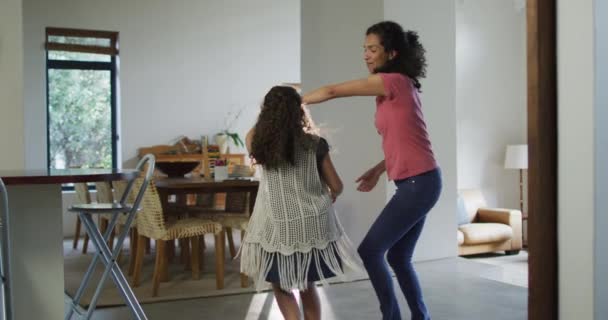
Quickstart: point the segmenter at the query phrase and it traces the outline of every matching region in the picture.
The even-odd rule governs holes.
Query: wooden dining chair
[[[224,208],[218,209],[206,207],[200,208],[195,215],[197,217],[209,219],[220,224],[228,242],[230,258],[235,259],[237,251],[234,243],[233,234],[233,229],[240,230],[240,239],[242,245],[249,222],[250,216],[250,203],[249,199],[250,195],[248,192],[228,192],[225,197],[225,203]],[[249,281],[247,275],[241,274],[241,287],[245,288],[249,286]],[[203,246],[205,245],[203,240]]]
[[[209,219],[219,222],[225,231],[227,240],[228,240],[229,250],[231,258],[235,258],[237,250],[234,243],[233,234],[233,229],[240,230],[241,232],[241,241],[242,241],[249,222],[250,215],[249,200],[249,194],[245,192],[230,192],[225,194],[225,204],[223,208],[211,207],[199,207],[197,208],[195,216]]]
[[[86,204],[91,203],[91,196],[88,187],[87,183],[75,183],[74,187],[77,197],[77,204]],[[82,225],[82,221],[81,223],[80,217],[77,216],[76,220],[75,231],[73,242],[73,249],[76,250],[78,246]],[[83,242],[82,253],[86,255],[89,241],[89,236],[85,231]]]
[[[215,235],[216,281],[216,288],[221,290],[224,286],[224,237],[221,224],[207,219],[189,217],[180,219],[168,219],[163,211],[162,204],[153,178],[144,194],[142,201],[142,209],[137,220],[137,229],[138,235],[135,268],[132,281],[135,288],[139,285],[145,250],[145,243],[148,238],[156,240],[156,259],[153,276],[153,287],[152,296],[158,296],[160,282],[168,279],[167,270],[168,266],[167,251],[167,242],[179,239],[186,239],[190,242],[192,250],[191,255],[191,262],[192,278],[196,280],[200,278],[200,254],[199,237],[209,234]],[[141,182],[135,181],[136,186]]]

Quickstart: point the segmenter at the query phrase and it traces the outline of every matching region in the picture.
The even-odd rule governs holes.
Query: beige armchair
[[[521,211],[513,209],[491,208],[487,208],[485,200],[480,190],[475,189],[461,190],[459,193],[465,207],[461,209],[466,211],[466,218],[468,223],[458,225],[457,235],[459,250],[459,255],[467,255],[490,252],[503,251],[507,254],[518,254],[522,246],[522,216]]]

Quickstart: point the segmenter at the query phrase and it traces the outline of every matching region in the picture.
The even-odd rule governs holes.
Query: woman
[[[384,159],[357,179],[359,192],[369,192],[374,188],[382,174],[386,171],[389,179],[394,181],[397,190],[371,227],[358,249],[378,298],[384,319],[401,319],[399,308],[395,295],[390,274],[384,260],[385,254],[396,275],[409,306],[413,319],[431,319],[425,305],[417,276],[411,262],[413,252],[428,213],[438,200],[441,190],[441,173],[434,156],[421,109],[421,103],[418,95],[421,88],[420,79],[425,76],[426,61],[424,49],[416,32],[410,31],[404,32],[399,24],[388,20],[373,25],[367,29],[364,47],[364,59],[370,74],[367,78],[325,86],[304,95],[303,102],[309,105],[319,103],[336,98],[354,96],[376,96],[375,125],[382,139]]]

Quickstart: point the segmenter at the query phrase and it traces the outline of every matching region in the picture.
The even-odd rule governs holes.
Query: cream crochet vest
[[[289,255],[295,252],[308,252],[313,248],[322,249],[326,247],[328,243],[336,240],[341,236],[342,231],[336,219],[331,200],[327,187],[320,179],[317,168],[315,149],[311,150],[301,150],[296,152],[295,166],[285,164],[276,169],[268,170],[262,169],[260,185],[245,242],[258,243],[268,252],[279,252],[284,255]]]
[[[266,277],[272,265],[276,264],[278,268],[281,288],[285,290],[295,289],[306,290],[308,283],[307,275],[310,267],[319,269],[321,264],[325,265],[337,276],[344,277],[346,266],[348,270],[360,270],[360,262],[336,217],[327,186],[321,181],[317,168],[315,149],[296,152],[295,166],[284,164],[276,169],[262,171],[260,184],[256,201],[245,238],[241,247],[241,271],[254,279],[258,291],[264,289]],[[327,283],[321,274],[321,283]]]

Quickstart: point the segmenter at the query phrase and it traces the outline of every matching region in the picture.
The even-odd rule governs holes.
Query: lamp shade
[[[528,146],[524,144],[525,145],[508,145],[506,149],[505,160],[504,165],[506,169],[528,169]]]

